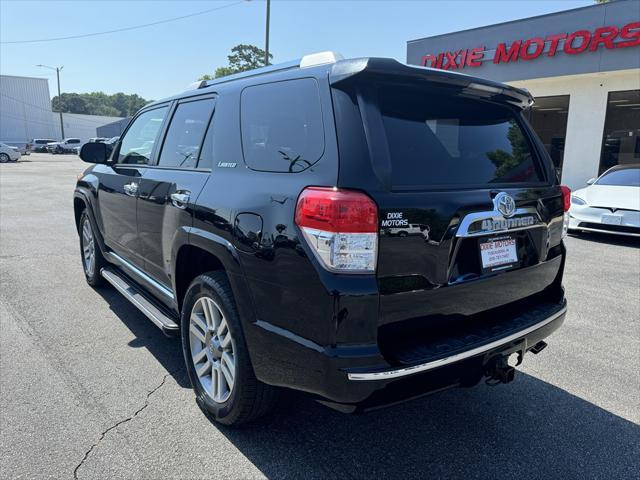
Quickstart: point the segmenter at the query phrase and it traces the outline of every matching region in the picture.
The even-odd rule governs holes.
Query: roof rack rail
[[[343,59],[342,55],[336,52],[330,51],[324,51],[303,56],[301,59],[267,66],[251,70],[230,75],[216,79],[205,81],[196,82],[190,86],[190,89],[198,89],[220,84],[244,78],[248,78],[274,72],[298,68],[303,68],[332,63]]]

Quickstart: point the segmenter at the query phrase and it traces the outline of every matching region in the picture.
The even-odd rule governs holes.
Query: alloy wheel
[[[82,238],[83,260],[85,271],[88,277],[92,277],[95,269],[95,244],[94,237],[89,219],[87,216],[82,224]]]
[[[228,400],[233,389],[236,373],[235,358],[235,345],[227,322],[221,309],[211,297],[203,296],[196,301],[190,314],[189,336],[191,355],[196,374],[201,385],[205,392],[217,403],[223,403]]]

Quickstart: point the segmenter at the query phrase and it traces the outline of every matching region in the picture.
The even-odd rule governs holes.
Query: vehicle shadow
[[[622,236],[596,232],[569,232],[569,236],[573,238],[593,242],[610,245],[614,245],[626,247],[640,247],[640,237]]]
[[[95,289],[108,304],[110,309],[132,333],[135,337],[128,345],[133,348],[146,348],[175,380],[180,387],[191,388],[184,364],[184,360],[180,340],[176,338],[168,338],[132,304],[112,287]]]
[[[455,389],[389,408],[358,415],[347,415],[336,412],[298,395],[292,396],[268,419],[239,430],[215,426],[268,478],[483,478],[637,478],[637,460],[640,456],[640,426],[624,419],[552,385],[520,372],[516,381],[508,386],[488,387],[484,385],[473,389]]]
[[[514,382],[507,386],[490,387],[483,385],[470,389],[454,389],[388,408],[357,415],[342,414],[321,405],[302,394],[285,391],[277,409],[265,418],[241,428],[230,428],[215,424],[210,427],[219,431],[268,478],[342,479],[347,478],[568,478],[637,478],[637,460],[640,456],[640,426],[535,377],[519,372]],[[137,337],[128,344],[134,348],[146,348],[182,388],[190,388],[179,341],[166,337],[115,289],[103,288],[98,291],[121,321]]]

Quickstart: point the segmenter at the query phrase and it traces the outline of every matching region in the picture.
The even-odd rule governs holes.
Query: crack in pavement
[[[78,471],[82,465],[86,462],[92,452],[101,442],[109,432],[119,426],[132,420],[139,414],[149,406],[150,397],[164,385],[168,377],[172,375],[172,373],[166,373],[164,376],[160,384],[147,393],[144,405],[133,413],[131,416],[119,421],[102,432],[98,439],[85,453],[83,458],[74,469],[73,474],[74,479],[78,480]]]

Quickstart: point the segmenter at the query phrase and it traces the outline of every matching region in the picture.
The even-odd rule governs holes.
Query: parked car
[[[47,145],[50,143],[54,143],[55,141],[56,140],[48,139],[32,139],[30,143],[32,152],[46,153],[47,151]]]
[[[563,217],[569,206],[569,189],[558,185],[552,161],[521,113],[534,102],[528,92],[503,84],[445,71],[408,66],[391,59],[371,58],[344,60],[332,52],[304,56],[299,62],[272,66],[198,84],[198,88],[143,107],[133,118],[110,157],[105,143],[88,143],[81,148],[81,159],[93,163],[78,180],[73,202],[84,274],[90,286],[110,283],[166,334],[180,336],[188,374],[200,407],[221,424],[240,424],[264,414],[277,400],[278,386],[303,391],[344,412],[358,411],[455,386],[510,382],[527,352],[538,353],[547,346],[544,340],[565,320],[566,304],[562,282],[566,252],[563,240]],[[429,235],[388,235],[385,230],[420,224]]]
[[[93,143],[101,142],[103,143],[108,141],[109,139],[110,138],[100,137],[89,138],[88,142]]]
[[[30,144],[23,142],[1,142],[15,149],[20,152],[21,155],[30,155]]]
[[[79,149],[82,144],[81,140],[78,138],[67,138],[59,142],[52,142],[47,144],[46,148],[48,152],[53,154],[74,153],[79,153]]]
[[[628,164],[615,166],[607,170],[598,178],[589,179],[587,187],[577,190],[571,195],[571,207],[569,213],[569,230],[577,232],[582,231],[594,231],[614,234],[640,237],[640,164]]]
[[[0,163],[13,162],[18,161],[21,156],[20,152],[16,147],[12,147],[4,143],[0,143]]]

